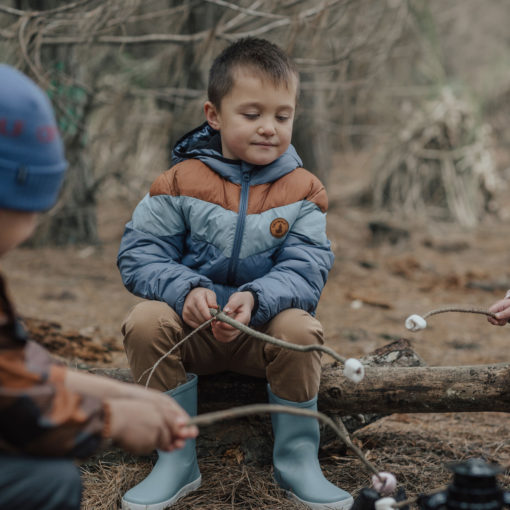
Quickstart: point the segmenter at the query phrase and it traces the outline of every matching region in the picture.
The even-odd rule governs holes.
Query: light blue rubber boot
[[[318,421],[314,418],[299,416],[283,413],[271,413],[274,436],[273,463],[274,467],[274,477],[277,483],[286,491],[288,496],[309,508],[315,510],[338,509],[347,510],[353,505],[353,498],[349,493],[337,487],[325,478],[319,465],[318,456],[320,433]],[[300,403],[282,399],[273,394],[268,384],[269,403],[317,411],[317,396],[309,401]]]
[[[151,473],[140,483],[126,492],[122,500],[122,510],[162,510],[174,504],[180,499],[201,485],[201,476],[197,461],[195,440],[188,439],[182,449],[166,452],[158,451],[158,459]],[[186,374],[189,381],[166,393],[174,398],[181,407],[191,416],[197,416],[197,389],[198,377],[194,374]]]

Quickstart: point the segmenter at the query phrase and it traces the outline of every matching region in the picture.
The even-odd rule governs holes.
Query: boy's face
[[[207,120],[210,126],[221,131],[222,150],[223,156],[230,159],[241,160],[256,165],[266,165],[274,161],[286,151],[291,141],[296,102],[297,78],[293,77],[287,88],[285,84],[276,87],[270,79],[249,69],[240,68],[235,71],[234,78],[234,85],[228,95],[223,98],[219,111],[210,101],[206,102],[204,108]]]
[[[38,213],[17,211],[5,209],[0,209],[0,256],[4,255],[5,253],[14,248],[30,237],[34,230],[37,224]]]

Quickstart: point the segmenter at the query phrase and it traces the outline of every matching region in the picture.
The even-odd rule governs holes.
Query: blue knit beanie
[[[58,131],[52,107],[48,97],[43,90],[21,72],[5,64],[0,64],[0,208],[28,211],[43,211],[52,207],[57,199],[67,165],[65,158],[63,144]]]

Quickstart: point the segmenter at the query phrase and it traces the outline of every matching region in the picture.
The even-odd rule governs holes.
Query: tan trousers
[[[149,386],[162,391],[167,391],[186,381],[186,372],[204,375],[229,371],[267,379],[273,393],[280,398],[296,402],[308,401],[318,393],[321,370],[320,352],[314,351],[304,353],[287,349],[267,343],[243,333],[231,343],[222,343],[215,340],[209,328],[205,328],[194,335],[161,362],[152,375]],[[155,301],[145,301],[136,305],[130,312],[122,326],[125,350],[135,381],[161,357],[192,330],[166,303]],[[299,345],[324,344],[323,331],[320,322],[303,310],[288,308],[258,330],[274,337]],[[145,384],[148,373],[141,378],[140,383]]]

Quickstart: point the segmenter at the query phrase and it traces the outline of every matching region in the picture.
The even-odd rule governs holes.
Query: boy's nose
[[[259,126],[257,130],[258,134],[262,136],[271,136],[276,133],[274,127],[270,121]]]

